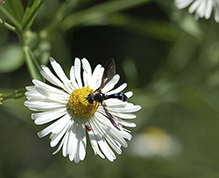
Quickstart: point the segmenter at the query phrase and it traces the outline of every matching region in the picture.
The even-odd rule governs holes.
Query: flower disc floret
[[[89,103],[86,99],[86,98],[89,94],[93,92],[93,90],[88,87],[82,87],[82,88],[74,90],[71,95],[68,103],[69,107],[73,110],[74,114],[78,116],[80,118],[86,118],[91,116],[96,112],[99,105],[97,102],[95,102],[92,104]]]

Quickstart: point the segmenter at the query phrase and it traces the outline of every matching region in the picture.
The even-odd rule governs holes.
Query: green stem
[[[28,45],[25,39],[24,34],[18,34],[18,37],[20,41],[21,42],[25,57],[28,69],[30,73],[32,79],[36,79],[41,80],[41,78],[38,71],[37,70],[34,64],[34,61],[31,55],[31,53],[34,57],[34,55],[32,51]],[[35,59],[35,63],[37,63],[36,61]]]
[[[15,91],[15,92],[9,95],[4,96],[4,95],[0,98],[3,98],[3,102],[4,100],[13,99],[18,99],[24,96],[24,95],[26,91],[26,89],[24,88],[16,90]]]
[[[36,70],[36,66],[40,71],[40,67],[35,58],[33,53],[27,43],[24,34],[25,33],[21,31],[22,26],[21,25],[6,9],[1,6],[0,7],[0,12],[5,15],[6,18],[12,22],[15,26],[15,27],[5,22],[0,18],[0,24],[1,24],[12,31],[16,33],[22,45],[26,61],[30,74],[33,79],[38,79],[40,80],[41,78],[37,69]],[[25,24],[24,24],[23,28],[27,27],[26,26],[33,17],[34,16],[45,1],[46,0],[41,0],[41,1],[29,18]]]
[[[3,15],[4,14],[8,19],[9,20],[20,30],[21,28],[21,23],[18,22],[20,21],[15,20],[17,19],[13,17],[4,7],[0,6],[0,13],[1,11]]]
[[[11,25],[4,21],[0,18],[0,24],[1,24],[8,29],[16,33],[18,33],[18,32],[17,28]]]
[[[34,63],[39,71],[41,71],[41,68],[37,60],[36,59],[34,54],[32,50],[29,50],[30,55],[33,60]]]
[[[40,75],[38,74],[33,62],[31,58],[30,51],[31,51],[29,47],[30,46],[25,45],[24,44],[23,49],[25,56],[26,61],[30,74],[33,79],[40,79],[38,80],[42,79],[38,76]]]

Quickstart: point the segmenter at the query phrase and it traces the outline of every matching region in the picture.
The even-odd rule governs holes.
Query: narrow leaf
[[[0,7],[0,11],[3,15],[4,14],[5,17],[16,27],[18,28],[16,29],[21,29],[21,23],[8,11],[5,7],[1,6]],[[3,21],[2,21],[3,23],[5,22]]]
[[[61,28],[64,30],[67,30],[72,27],[81,24],[86,23],[90,23],[95,20],[103,17],[106,15],[130,8],[141,5],[142,4],[150,2],[150,0],[111,0],[113,1],[108,1],[89,8],[78,12],[75,12],[71,14],[65,19],[63,21],[61,24]]]
[[[6,1],[5,5],[6,5],[9,11],[14,17],[15,18],[19,21],[21,21],[23,17],[24,13],[23,4],[22,6],[22,1],[18,0],[9,0],[7,1]]]
[[[29,0],[28,5],[26,9],[26,10],[22,23],[22,30],[25,31],[31,26],[36,16],[39,9],[44,2],[46,0],[36,0],[32,1],[34,0]]]

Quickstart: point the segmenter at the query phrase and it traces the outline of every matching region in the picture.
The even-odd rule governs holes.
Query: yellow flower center
[[[74,114],[82,118],[86,118],[91,116],[96,112],[99,105],[100,104],[95,101],[93,104],[90,104],[86,99],[86,97],[91,93],[93,93],[93,90],[88,87],[82,87],[84,88],[77,89],[73,91],[71,95],[68,103],[69,107],[73,110]]]

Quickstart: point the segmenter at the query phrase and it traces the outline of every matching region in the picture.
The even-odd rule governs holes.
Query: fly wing
[[[121,130],[122,124],[121,126],[117,118],[115,117],[107,110],[106,105],[104,102],[101,102],[101,104],[103,108],[108,119],[109,119],[113,126],[119,130]]]
[[[99,91],[115,76],[116,72],[116,68],[114,59],[109,59],[111,60],[108,60],[105,66],[105,69],[102,77],[101,86],[99,87]]]

